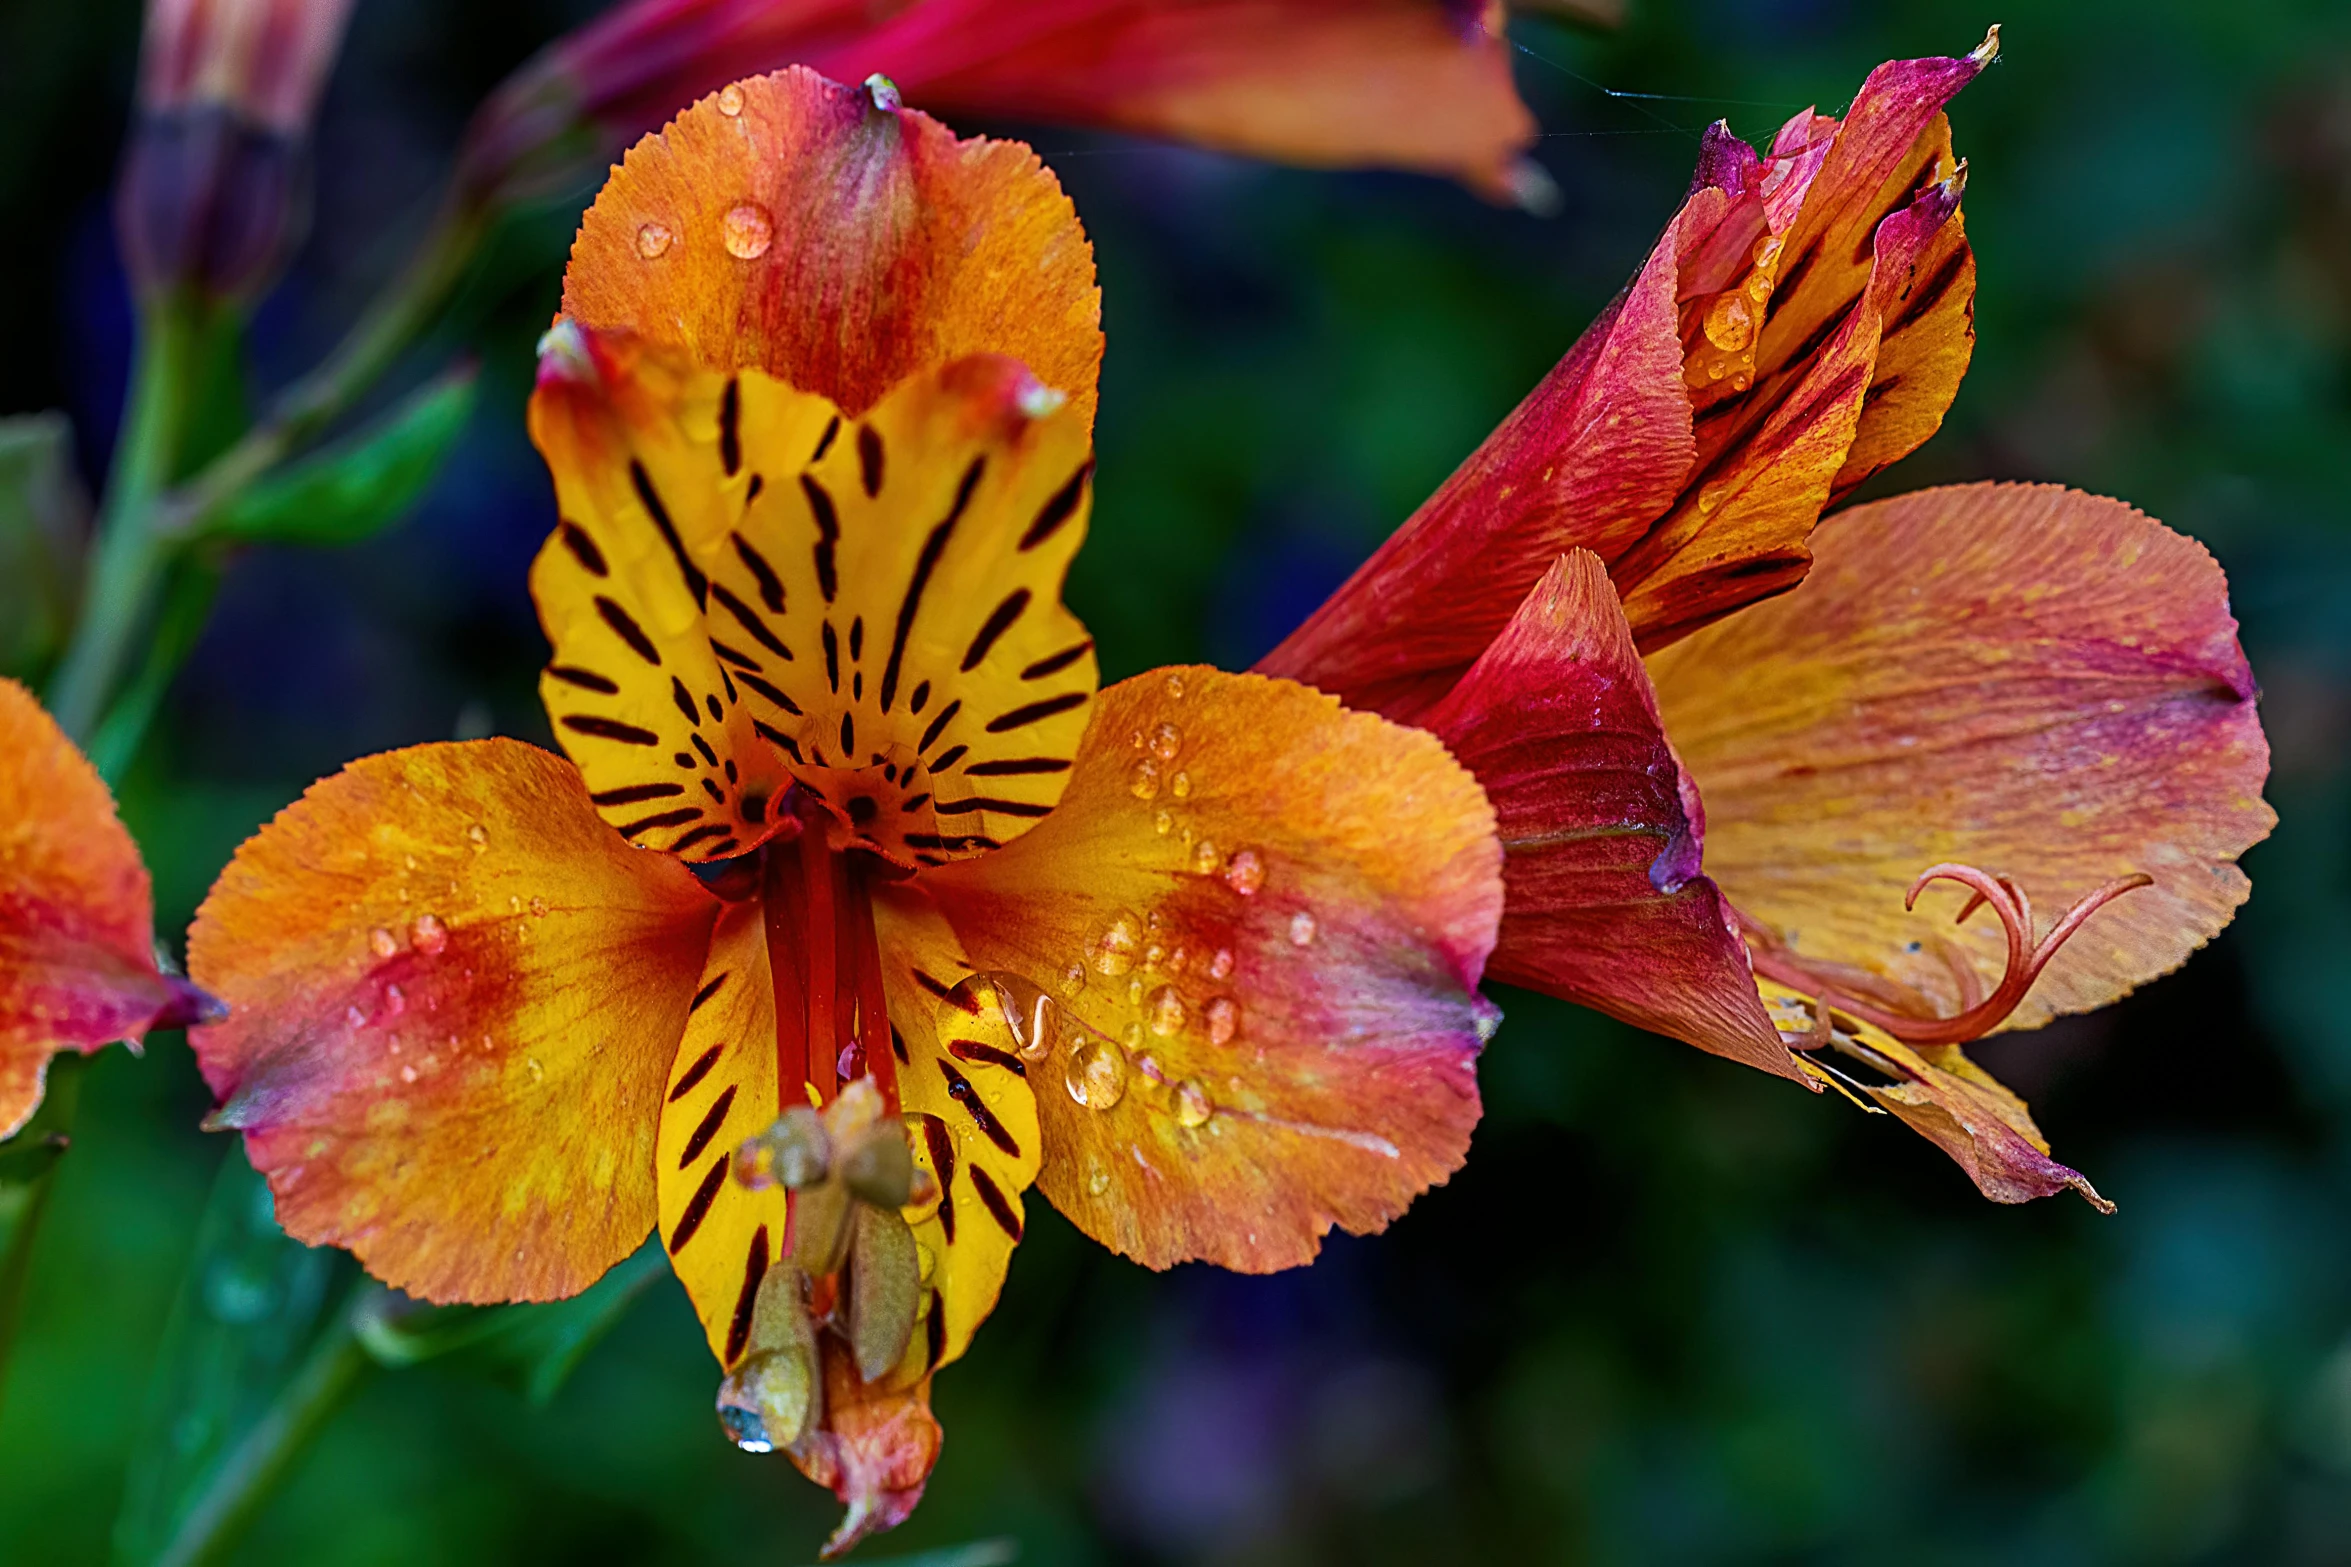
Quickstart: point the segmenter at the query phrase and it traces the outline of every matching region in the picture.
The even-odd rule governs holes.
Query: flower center
[[[1950,861],[1923,870],[1907,893],[1904,908],[1914,910],[1920,893],[1938,881],[1966,886],[1971,895],[1953,922],[1962,923],[1980,908],[1990,907],[2003,926],[2007,948],[2003,973],[1988,994],[1975,970],[1953,947],[1937,945],[1959,988],[1961,1011],[1940,1017],[1930,1002],[1911,988],[1859,969],[1808,962],[1752,926],[1748,933],[1755,972],[1812,998],[1815,1022],[1811,1035],[1795,1043],[1810,1050],[1831,1043],[1831,1011],[1849,1014],[1911,1045],[1958,1045],[1990,1033],[2013,1012],[2055,955],[2100,908],[2131,891],[2152,885],[2152,878],[2140,872],[2112,881],[2077,900],[2036,940],[2030,900],[2014,879]]]
[[[872,898],[874,878],[898,874],[872,851],[836,843],[846,829],[810,791],[794,789],[786,802],[800,824],[798,833],[769,845],[760,888],[775,997],[778,1113],[809,1101],[801,1085],[813,1090],[814,1103],[830,1105],[843,1085],[871,1074],[890,1115],[898,1114],[900,1103]]]

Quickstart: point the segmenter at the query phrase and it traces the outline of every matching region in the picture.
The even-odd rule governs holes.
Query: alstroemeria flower
[[[662,122],[676,107],[748,72],[799,63],[841,81],[883,73],[931,111],[1111,128],[1313,166],[1389,166],[1451,175],[1503,200],[1528,192],[1521,160],[1537,129],[1514,89],[1501,0],[896,0],[634,0],[559,41],[498,91],[470,137],[469,176],[478,186],[541,177],[576,160],[580,130],[598,127],[603,152]],[[1589,6],[1543,6],[1592,14]]]
[[[2268,758],[2221,571],[2199,547],[2121,504],[2053,489],[1970,485],[1855,508],[1814,529],[1825,507],[1933,433],[1972,349],[1973,272],[1943,105],[1993,57],[1997,35],[1969,57],[1889,63],[1871,75],[1843,120],[1800,113],[1760,157],[1719,127],[1709,134],[1692,192],[1637,276],[1539,388],[1370,562],[1261,666],[1438,733],[1485,784],[1502,824],[1509,902],[1490,972],[1788,1077],[1859,1087],[1952,1153],[1991,1197],[2013,1201],[2088,1184],[2052,1159],[2021,1104],[1966,1059],[1966,1040],[2097,1006],[2176,966],[2225,924],[2248,890],[2234,860],[2274,823],[2260,795]],[[2068,907],[2045,931],[2035,926],[2029,896]],[[1831,1071],[1828,1050],[1871,1069],[1864,1082]],[[1906,913],[1931,886],[1951,903]]]
[[[198,1040],[201,1064],[297,1237],[349,1246],[380,1279],[438,1301],[540,1300],[579,1291],[656,1228],[728,1374],[719,1404],[738,1442],[782,1448],[850,1505],[835,1548],[906,1515],[937,1456],[927,1385],[991,1309],[1034,1182],[1087,1233],[1154,1267],[1194,1258],[1260,1271],[1307,1261],[1331,1225],[1376,1230],[1460,1162],[1478,1107],[1472,1062],[1493,1013],[1474,993],[1503,897],[1490,807],[1438,741],[1286,681],[1196,668],[1157,671],[1097,693],[1093,643],[1059,597],[1091,508],[1090,427],[1101,341],[1090,248],[1056,182],[1022,146],[956,138],[877,83],[851,91],[796,70],[727,87],[633,150],[584,221],[530,411],[563,516],[531,579],[554,652],[541,688],[567,760],[509,740],[426,746],[366,759],[314,788],[242,849],[198,917],[192,962],[239,1010]]]
[[[268,281],[295,239],[306,207],[305,169],[310,123],[348,21],[352,0],[152,0],[147,11],[137,108],[117,197],[117,217],[126,266],[142,294],[185,285],[216,296],[247,296]]]
[[[91,1052],[117,1040],[137,1044],[147,1032],[218,1017],[218,1005],[183,979],[160,972],[155,953],[149,876],[96,771],[22,685],[0,678],[0,1140],[20,1130],[41,1102],[48,1063],[61,1050]]]

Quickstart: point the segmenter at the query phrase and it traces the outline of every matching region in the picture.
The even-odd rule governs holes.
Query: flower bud
[[[306,146],[316,102],[341,41],[352,0],[150,0],[136,114],[117,197],[117,219],[126,267],[142,296],[186,287],[219,299],[246,299],[267,285],[307,219]]]
[[[920,1256],[911,1230],[897,1210],[858,1204],[855,1211],[848,1310],[849,1335],[861,1378],[870,1384],[889,1372],[902,1360],[913,1333],[921,1295]]]

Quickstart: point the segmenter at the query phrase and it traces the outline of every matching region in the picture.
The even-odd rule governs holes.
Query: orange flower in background
[[[116,199],[126,267],[144,295],[183,284],[212,295],[249,296],[272,277],[305,220],[304,166],[310,123],[348,21],[352,0],[152,0],[147,12],[136,118]]]
[[[0,954],[0,1139],[19,1131],[41,1102],[48,1063],[61,1050],[88,1053],[115,1041],[137,1044],[148,1031],[218,1019],[219,1005],[181,978],[160,972],[155,954],[149,877],[97,773],[24,687],[0,678]]]
[[[939,1451],[927,1389],[992,1307],[1035,1184],[1088,1234],[1154,1267],[1197,1258],[1258,1272],[1308,1261],[1331,1226],[1376,1230],[1459,1164],[1479,1110],[1473,1060],[1494,1016],[1475,990],[1503,899],[1490,808],[1438,741],[1289,682],[1188,667],[1098,690],[1092,642],[1059,597],[1090,512],[1099,307],[1090,248],[1060,187],[1022,146],[956,138],[877,82],[853,91],[798,70],[730,85],[633,150],[584,221],[530,411],[563,517],[531,578],[554,652],[541,688],[567,760],[510,740],[419,747],[363,760],[315,787],[242,849],[198,915],[191,962],[238,1010],[196,1041],[205,1073],[296,1237],[347,1246],[384,1281],[436,1301],[546,1299],[578,1292],[656,1229],[725,1369],[719,1411],[739,1444],[780,1449],[849,1505],[832,1550],[907,1515]]]
[[[1451,175],[1500,200],[1531,192],[1523,156],[1537,129],[1514,89],[1500,0],[895,0],[634,0],[558,42],[500,90],[473,130],[468,176],[478,188],[545,178],[587,154],[575,144],[584,132],[611,148],[662,122],[676,107],[750,71],[800,63],[841,81],[882,73],[934,113],[1105,127],[1312,166],[1384,166]],[[1533,8],[1613,21],[1613,5],[1551,0]]]
[[[1490,972],[1808,1084],[1831,1080],[1901,1117],[1953,1155],[1990,1197],[2012,1202],[2089,1184],[2052,1158],[2023,1105],[1965,1057],[1966,1041],[2101,1005],[2175,966],[2225,925],[2249,889],[2234,861],[2275,823],[2260,796],[2269,758],[2221,572],[2201,548],[2120,503],[2043,487],[1967,485],[1857,507],[1821,522],[1822,510],[1934,432],[1972,350],[1974,267],[1958,214],[1964,180],[1942,107],[1995,56],[1997,31],[1973,55],[1890,63],[1872,74],[1842,119],[1799,113],[1760,156],[1719,126],[1708,133],[1691,193],[1634,280],[1528,399],[1364,567],[1260,667],[1435,732],[1481,778],[1501,821],[1509,900]],[[2044,931],[2027,895],[2074,900]],[[1906,914],[1932,888],[1956,924]]]

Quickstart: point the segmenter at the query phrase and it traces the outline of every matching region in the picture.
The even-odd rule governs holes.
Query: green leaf
[[[80,586],[89,528],[90,504],[73,462],[71,425],[64,415],[55,412],[0,419],[0,673],[24,677],[36,674],[62,643]]]
[[[221,506],[201,527],[201,536],[211,539],[337,545],[359,542],[398,520],[427,488],[467,424],[476,398],[476,371],[469,365],[455,368],[425,385],[372,426],[347,439],[265,477]]]
[[[651,1240],[580,1295],[558,1302],[487,1307],[435,1306],[386,1290],[362,1309],[356,1322],[359,1341],[380,1364],[397,1369],[447,1357],[452,1368],[466,1369],[514,1388],[538,1406],[550,1402],[593,1345],[615,1326],[654,1280],[667,1273],[667,1258],[657,1243]]]
[[[267,1183],[253,1171],[238,1140],[224,1156],[160,1349],[116,1525],[116,1561],[147,1564],[159,1555],[207,1492],[216,1474],[267,1415],[296,1374],[315,1332],[338,1256],[301,1245],[278,1228]]]

